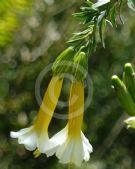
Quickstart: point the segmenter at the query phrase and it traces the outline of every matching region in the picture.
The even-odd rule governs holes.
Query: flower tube
[[[24,144],[25,148],[28,150],[32,151],[36,149],[36,148],[38,149],[34,152],[35,156],[37,156],[41,153],[39,152],[44,153],[54,144],[49,140],[48,133],[48,128],[51,120],[60,95],[61,90],[63,82],[63,79],[59,79],[59,77],[57,76],[53,76],[50,82],[46,92],[44,96],[43,101],[41,105],[36,119],[31,127],[22,129],[20,131],[16,132],[11,132],[10,134],[12,138],[18,138],[19,145],[20,144]]]
[[[81,130],[82,122],[83,122],[84,102],[84,84],[80,81],[76,81],[72,83],[70,91],[69,108],[69,119],[68,123],[64,129],[59,132],[50,139],[54,144],[55,142],[55,146],[54,148],[49,150],[46,152],[47,156],[50,156],[54,154],[55,153],[61,163],[65,164],[68,163],[72,163],[78,166],[80,166],[81,165],[83,160],[86,161],[88,161],[90,157],[90,153],[93,151],[92,148],[92,147],[87,138],[86,138]]]

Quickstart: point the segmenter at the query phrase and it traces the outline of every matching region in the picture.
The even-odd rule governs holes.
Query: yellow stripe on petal
[[[39,112],[36,120],[34,125],[35,129],[39,132],[41,132],[41,130],[47,131],[48,129],[48,127],[52,118],[52,116],[53,114],[58,101],[58,99],[60,95],[61,90],[63,82],[63,79],[59,79],[59,77],[57,76],[53,76],[50,82],[46,92],[44,96],[42,104],[41,104]]]
[[[73,82],[71,86],[70,92],[69,107],[69,117],[68,128],[68,132],[69,136],[77,138],[80,136],[81,132],[81,128],[83,119],[84,105],[84,84],[80,81],[75,81],[77,82]]]

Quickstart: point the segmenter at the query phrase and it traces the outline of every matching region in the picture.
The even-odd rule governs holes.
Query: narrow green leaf
[[[105,48],[104,35],[104,34],[106,27],[106,21],[107,20],[103,19],[99,27],[99,31],[101,42],[103,47]]]
[[[104,6],[106,6],[109,2],[110,4],[110,0],[98,0],[98,2],[93,4],[92,7],[94,8],[98,8]]]
[[[115,28],[116,26],[117,28],[116,19],[116,6],[113,6],[111,9],[109,14],[111,22]]]

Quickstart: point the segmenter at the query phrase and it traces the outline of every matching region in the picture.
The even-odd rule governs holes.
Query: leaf
[[[90,0],[87,0],[86,3],[87,5],[91,7],[93,4]]]
[[[117,26],[116,21],[116,7],[114,5],[111,9],[110,14],[110,18],[111,22],[115,28]]]
[[[121,9],[123,4],[123,0],[120,0],[119,4],[119,8],[118,15],[120,20],[123,25],[124,23],[124,22],[121,16]]]
[[[102,11],[99,16],[97,20],[97,25],[99,26],[101,21],[102,21],[105,15],[106,15],[106,11]]]
[[[87,29],[81,32],[74,33],[74,35],[79,35],[77,36],[83,35],[87,35],[85,34],[89,33],[89,31],[91,30]]]
[[[87,12],[85,11],[86,12],[82,12],[74,13],[73,16],[77,18],[83,18],[87,16]]]
[[[71,38],[68,42],[68,43],[72,43],[86,39],[89,35],[93,33],[93,26],[92,24],[89,28],[81,32],[75,33],[74,34],[72,38],[71,36]]]
[[[108,23],[112,28],[113,26],[113,25],[111,21],[107,19],[106,18],[106,23]]]
[[[97,0],[99,1],[91,6],[94,8],[98,8],[107,4],[110,3],[110,0]]]
[[[135,10],[135,0],[128,0],[127,3],[129,8],[133,10],[134,12]]]
[[[106,21],[107,20],[103,19],[99,27],[99,33],[101,41],[103,47],[105,48],[104,35],[104,34],[106,27]]]

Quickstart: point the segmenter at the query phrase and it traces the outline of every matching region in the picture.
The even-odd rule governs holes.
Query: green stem
[[[70,162],[70,164],[68,164],[68,169],[73,169],[72,165],[73,166]]]

